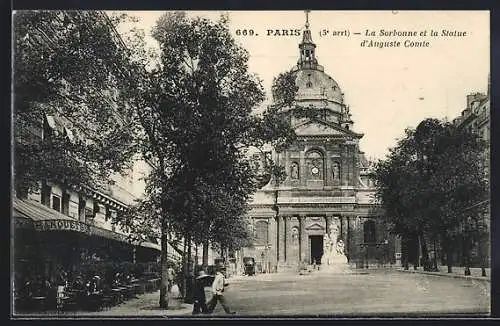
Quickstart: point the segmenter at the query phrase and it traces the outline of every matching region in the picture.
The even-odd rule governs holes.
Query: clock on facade
[[[312,167],[311,172],[311,173],[313,176],[317,176],[319,173],[319,169],[316,167]]]

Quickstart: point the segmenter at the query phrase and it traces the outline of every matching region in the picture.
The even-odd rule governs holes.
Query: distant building
[[[373,181],[370,177],[370,165],[358,144],[363,135],[354,131],[349,107],[344,101],[344,94],[336,80],[325,73],[316,56],[316,49],[307,22],[299,48],[299,60],[293,71],[298,89],[295,103],[302,107],[311,109],[311,116],[300,116],[294,108],[285,108],[286,118],[290,120],[298,137],[297,141],[284,151],[279,152],[274,149],[269,153],[274,161],[286,169],[287,178],[279,184],[272,180],[255,194],[250,204],[249,225],[255,237],[254,245],[243,249],[238,253],[240,261],[243,257],[253,257],[262,272],[295,270],[300,263],[320,265],[325,235],[334,233],[335,238],[343,240],[345,244],[346,254],[351,265],[360,267],[377,264],[395,263],[396,257],[395,252],[397,245],[395,239],[389,235],[381,218],[383,213],[373,198],[375,190]],[[261,156],[255,155],[256,166],[264,163]]]

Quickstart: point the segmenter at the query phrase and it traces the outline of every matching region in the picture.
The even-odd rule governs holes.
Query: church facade
[[[272,180],[255,194],[250,205],[249,222],[255,238],[253,246],[241,249],[239,257],[253,257],[257,263],[257,270],[264,272],[271,272],[297,269],[300,264],[321,264],[326,235],[342,241],[350,265],[357,267],[395,263],[399,255],[396,241],[389,235],[381,218],[382,212],[374,200],[374,184],[370,177],[370,164],[358,145],[363,134],[355,132],[348,105],[344,101],[344,95],[338,83],[326,73],[316,58],[316,48],[307,22],[299,48],[299,60],[293,71],[298,89],[295,100],[298,107],[309,108],[312,113],[305,117],[292,108],[284,108],[286,118],[290,120],[298,139],[289,148],[280,152],[274,150],[270,153],[274,161],[285,168],[287,178],[278,184]]]

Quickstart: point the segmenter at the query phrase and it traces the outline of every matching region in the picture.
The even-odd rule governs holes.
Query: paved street
[[[392,271],[378,271],[372,270],[364,273],[357,272],[347,275],[335,275],[313,274],[303,276],[270,274],[231,280],[231,284],[226,294],[231,307],[241,315],[305,315],[309,316],[356,315],[385,315],[396,314],[400,316],[406,313],[411,315],[462,314],[488,314],[490,307],[490,282]],[[218,306],[213,314],[224,315],[222,307]]]
[[[252,277],[244,276],[236,276],[228,279],[229,285],[225,294],[231,308],[237,312],[237,316],[306,316],[315,317],[344,316],[348,317],[357,316],[367,317],[372,316],[442,316],[471,314],[478,315],[488,315],[490,307],[490,281],[423,274],[393,270],[354,270],[352,274],[322,274],[318,272],[302,276],[286,274],[260,274]],[[159,292],[145,294],[110,309],[97,312],[63,312],[58,317],[161,317],[191,317],[192,305],[183,303],[172,298],[169,310],[159,309],[157,303]],[[227,316],[219,304],[213,314],[214,318]],[[54,312],[48,312],[41,315],[54,316]],[[212,295],[207,287],[207,299]]]

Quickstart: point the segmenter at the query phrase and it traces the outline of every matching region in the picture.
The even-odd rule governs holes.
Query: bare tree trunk
[[[453,253],[453,249],[452,242],[450,239],[446,239],[446,255],[447,271],[448,273],[452,273],[452,269],[453,261],[452,257]]]
[[[208,262],[208,258],[209,244],[208,240],[206,240],[203,242],[202,255],[202,262],[203,268],[207,273]]]
[[[430,270],[429,265],[429,252],[427,248],[427,242],[424,236],[424,235],[423,231],[420,235],[420,245],[422,249],[422,264],[424,268],[424,271],[426,271]]]
[[[161,238],[161,269],[160,292],[159,304],[160,308],[167,309],[169,301],[168,288],[168,257],[167,253],[168,245],[168,232],[165,221],[162,223]]]
[[[405,270],[409,270],[409,263],[408,242],[408,237],[406,236],[402,236],[401,239],[402,262],[404,269]]]
[[[433,266],[432,266],[434,271],[439,271],[437,261],[437,242],[435,238],[433,240]]]
[[[185,300],[183,300],[187,303],[192,303],[192,280],[193,282],[192,275],[193,272],[192,267],[192,253],[191,255],[192,244],[191,237],[188,233],[187,238],[187,256],[186,263],[187,261],[186,268],[186,283]]]
[[[181,296],[185,298],[186,283],[187,263],[187,238],[185,235],[184,240],[183,248],[182,263],[182,269],[181,276],[182,274],[180,288]]]
[[[464,251],[464,266],[465,266],[464,270],[464,274],[465,276],[469,276],[471,275],[470,266],[470,239],[467,235],[464,240],[464,245],[463,243]]]
[[[484,238],[484,234],[481,234],[479,238],[478,248],[480,260],[481,262],[481,276],[486,277],[486,271],[485,267],[486,263],[486,257],[484,247],[485,240]]]

